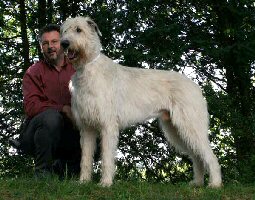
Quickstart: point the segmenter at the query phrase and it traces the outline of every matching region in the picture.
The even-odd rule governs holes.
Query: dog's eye
[[[76,29],[77,33],[80,33],[81,31],[81,30],[78,26]]]

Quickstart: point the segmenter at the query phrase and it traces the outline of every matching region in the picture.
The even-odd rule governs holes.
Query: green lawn
[[[250,185],[232,184],[226,185],[220,189],[212,189],[204,187],[202,188],[197,188],[191,187],[187,184],[177,184],[179,185],[163,184],[159,183],[155,184],[144,182],[116,182],[111,188],[103,188],[97,185],[96,183],[82,184],[74,180],[68,180],[60,181],[56,179],[40,180],[36,180],[32,178],[20,178],[18,179],[4,179],[0,180],[0,199],[8,200],[9,199],[50,199],[54,200],[57,199],[62,200],[67,199],[74,200],[78,199],[99,200],[109,200],[113,199],[126,200],[131,200],[135,199],[140,200],[155,200],[184,199],[190,200],[191,199],[199,199],[203,200],[205,199],[218,200],[216,199],[228,200],[237,199],[242,200],[255,199],[255,185]]]

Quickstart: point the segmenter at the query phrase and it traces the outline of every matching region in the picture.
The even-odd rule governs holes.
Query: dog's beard
[[[69,49],[68,48],[65,52],[66,57],[71,61],[77,58],[78,54],[78,52],[74,50]]]

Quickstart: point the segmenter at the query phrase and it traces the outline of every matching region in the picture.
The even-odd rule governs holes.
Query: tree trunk
[[[38,26],[39,30],[46,25],[46,15],[47,11],[46,6],[46,0],[39,0],[38,3],[38,8],[37,12],[38,20]],[[37,48],[40,60],[43,56],[44,55],[42,55],[40,47],[39,42],[37,44]]]
[[[53,8],[53,4],[52,0],[48,0],[47,3],[47,9],[48,7],[47,11],[48,9],[47,16],[47,23],[50,24],[48,23],[53,23],[53,12],[54,12]]]
[[[232,16],[231,9],[235,8],[238,13],[244,12],[243,8],[236,5],[231,5],[231,8],[221,9],[217,9],[219,18],[218,24],[219,32],[218,38],[221,44],[221,48],[226,50],[221,57],[221,61],[226,71],[227,87],[227,92],[231,100],[229,107],[231,111],[232,134],[234,138],[237,158],[237,164],[241,180],[251,181],[255,178],[255,174],[251,175],[255,171],[249,163],[254,159],[255,151],[254,134],[250,124],[254,123],[252,118],[253,114],[252,87],[252,81],[250,75],[250,71],[251,69],[249,61],[242,57],[241,52],[246,50],[241,48],[243,41],[239,39],[246,36],[242,33],[244,35],[238,35],[238,31],[242,25],[242,19],[239,19],[237,15],[235,15],[236,19],[231,19],[228,17]]]
[[[25,1],[23,0],[19,0],[20,15],[19,13],[19,15],[21,28],[22,46],[22,56],[24,60],[24,70],[29,66],[30,66],[29,51],[29,43],[27,35],[27,25],[26,16]]]

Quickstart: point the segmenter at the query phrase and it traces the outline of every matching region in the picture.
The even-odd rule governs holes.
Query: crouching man
[[[25,112],[28,118],[29,122],[25,130],[20,139],[20,147],[23,152],[34,156],[35,160],[35,174],[39,177],[55,173],[62,175],[66,172],[73,174],[78,174],[80,170],[81,149],[79,140],[80,138],[78,130],[76,130],[74,125],[70,105],[71,98],[68,87],[69,82],[75,71],[66,58],[60,44],[60,26],[53,24],[49,24],[40,30],[38,39],[40,44],[41,50],[45,58],[34,64],[27,69],[23,79],[23,86],[24,106]]]

